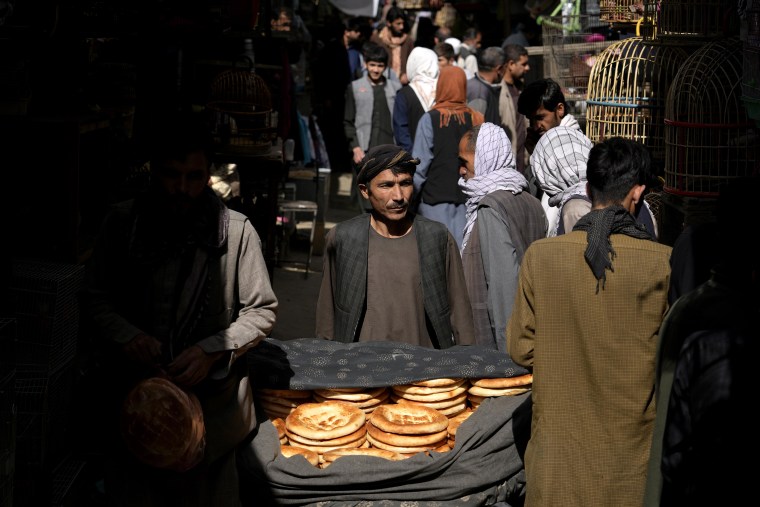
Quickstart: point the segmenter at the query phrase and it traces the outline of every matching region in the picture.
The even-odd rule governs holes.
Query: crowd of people
[[[721,242],[727,250],[717,257],[711,280],[697,279],[675,300],[671,272],[680,254],[658,240],[657,219],[644,198],[654,183],[650,154],[642,143],[618,137],[592,144],[568,110],[561,87],[549,78],[523,83],[530,64],[525,45],[532,25],[526,23],[500,46],[482,47],[482,32],[471,26],[456,37],[449,26],[436,27],[426,46],[416,45],[408,13],[390,4],[374,28],[366,29],[371,20],[347,19],[342,32],[325,44],[319,60],[329,82],[314,82],[330,164],[353,172],[365,209],[357,217],[337,224],[327,233],[314,337],[343,342],[400,341],[435,349],[475,345],[497,350],[533,374],[530,435],[525,454],[525,505],[688,505],[744,499],[752,489],[747,467],[742,469],[742,448],[757,443],[750,428],[751,362],[759,340],[758,256],[738,240],[760,232],[748,209],[757,177],[727,189],[721,200]],[[189,471],[159,470],[130,457],[114,435],[106,482],[114,505],[239,505],[234,449],[255,428],[251,391],[241,358],[269,334],[276,322],[278,302],[267,275],[259,237],[246,216],[227,209],[207,186],[212,159],[206,139],[190,130],[193,123],[184,119],[161,132],[152,154],[153,186],[146,194],[109,214],[91,261],[84,309],[106,345],[104,357],[117,375],[110,400],[116,402],[137,379],[161,375],[195,394],[202,405],[207,432],[206,457]],[[112,422],[117,420],[118,405],[105,404]],[[272,24],[291,23],[280,15]],[[700,256],[685,246],[683,255]]]

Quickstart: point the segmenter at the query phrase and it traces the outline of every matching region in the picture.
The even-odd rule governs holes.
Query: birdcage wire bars
[[[715,39],[738,35],[738,18],[735,0],[643,0],[644,20],[642,34],[646,40],[665,44],[672,43],[677,45],[688,44],[695,44],[699,45]]]
[[[731,179],[750,175],[757,171],[760,152],[756,129],[748,117],[741,96],[742,59],[741,54],[741,41],[737,38],[727,38],[707,43],[693,53],[683,64],[674,78],[667,97],[664,122],[665,126],[665,176],[664,191],[676,195],[691,197],[717,197],[721,185]]]
[[[600,0],[599,5],[600,11],[599,20],[612,23],[636,23],[642,18],[642,0]]]
[[[755,0],[748,8],[746,12],[746,17],[747,29],[743,49],[742,98],[747,108],[748,114],[760,127],[760,1]]]
[[[613,43],[600,54],[592,69],[589,81],[586,105],[586,134],[595,144],[608,138],[618,136],[640,142],[648,147],[658,170],[664,165],[664,126],[665,102],[669,89],[680,66],[689,55],[684,49],[673,46],[655,46],[645,43],[641,37],[633,37]]]

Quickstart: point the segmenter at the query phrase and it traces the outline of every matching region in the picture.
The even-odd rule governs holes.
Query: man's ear
[[[637,204],[642,200],[644,192],[646,188],[646,185],[635,185],[632,190],[633,192],[632,197],[635,204]]]
[[[369,199],[368,190],[368,188],[366,184],[359,184],[358,187],[363,198],[365,199]]]
[[[560,119],[564,118],[566,112],[565,109],[565,104],[563,103],[559,103],[555,109],[555,111]]]

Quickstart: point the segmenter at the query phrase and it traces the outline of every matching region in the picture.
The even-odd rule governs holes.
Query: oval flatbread
[[[391,399],[397,403],[423,404],[425,406],[439,410],[442,409],[457,405],[467,400],[467,393],[464,392],[453,398],[447,399],[440,401],[423,402],[411,400],[400,396],[396,394],[391,395]]]
[[[465,383],[465,379],[460,379],[453,383],[448,385],[438,386],[421,386],[414,384],[409,384],[392,386],[393,390],[398,393],[408,394],[432,394],[452,391],[461,386]]]
[[[469,408],[449,419],[448,430],[449,435],[454,436],[456,435],[457,430],[461,424],[471,416],[475,412]]]
[[[278,436],[281,439],[285,436],[286,432],[285,423],[283,419],[281,418],[275,418],[271,420],[271,421],[274,426],[277,430]]]
[[[319,466],[319,458],[318,454],[314,451],[303,448],[286,445],[281,447],[281,454],[287,458],[289,458],[296,455],[300,455],[307,459],[308,462],[314,466]]]
[[[370,416],[370,423],[386,432],[407,435],[427,434],[439,432],[447,428],[448,420],[446,416],[434,409],[420,405],[408,404],[387,404],[378,407]]]
[[[364,401],[376,398],[382,395],[384,391],[388,391],[386,387],[378,387],[364,390],[349,392],[326,389],[315,389],[314,393],[325,399],[330,399],[350,401]]]
[[[345,402],[339,401],[327,401],[320,403],[306,403],[299,406],[285,418],[286,427],[290,432],[314,440],[323,440],[341,437],[353,433],[362,427],[366,420],[366,415],[361,409]]]
[[[489,397],[508,396],[513,396],[531,391],[531,386],[528,386],[496,389],[486,388],[478,386],[473,386],[469,388],[469,394],[477,396]]]
[[[420,401],[429,402],[440,401],[453,398],[458,396],[462,393],[467,391],[470,385],[464,384],[466,385],[461,385],[451,390],[440,392],[425,394],[414,393],[396,390],[398,386],[393,386],[393,391],[401,397],[415,401]]]
[[[337,449],[327,452],[323,455],[325,462],[331,462],[341,457],[348,456],[372,456],[395,461],[402,459],[402,458],[398,453],[380,448],[373,448],[361,448]]]
[[[378,440],[374,438],[368,433],[367,436],[367,440],[375,447],[384,449],[403,454],[411,454],[435,449],[446,444],[447,438],[429,445],[415,446],[394,446]]]
[[[514,377],[498,378],[492,378],[470,379],[470,383],[474,386],[489,388],[505,388],[532,384],[533,376],[532,374],[526,374]]]
[[[367,427],[367,433],[377,440],[391,445],[403,447],[415,447],[433,444],[442,440],[448,437],[447,430],[429,434],[404,435],[386,432],[378,428],[374,424],[370,423],[366,425]]]
[[[419,381],[411,382],[408,385],[424,387],[431,387],[454,386],[459,384],[465,379],[459,378],[437,378],[435,379],[431,379]]]
[[[345,444],[337,446],[313,446],[296,442],[291,442],[290,445],[307,449],[311,450],[315,452],[320,456],[327,452],[338,449],[345,448],[359,448],[366,443],[366,437],[362,437],[358,440]]]
[[[291,432],[286,429],[286,434],[291,442],[296,442],[314,446],[338,446],[352,442],[363,437],[366,432],[366,424],[354,432],[341,437],[331,439],[319,440],[311,439]]]

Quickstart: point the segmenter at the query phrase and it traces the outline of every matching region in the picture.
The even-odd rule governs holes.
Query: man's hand
[[[167,366],[167,371],[174,382],[183,387],[189,387],[197,384],[207,377],[208,373],[215,362],[224,355],[224,352],[220,352],[209,354],[197,345],[193,345],[180,353],[178,357]]]
[[[160,341],[149,335],[142,333],[137,335],[131,340],[122,346],[122,350],[131,360],[150,367],[158,367],[161,359],[162,345]]]
[[[361,162],[365,155],[365,153],[361,147],[357,147],[353,148],[353,162],[358,165]]]

